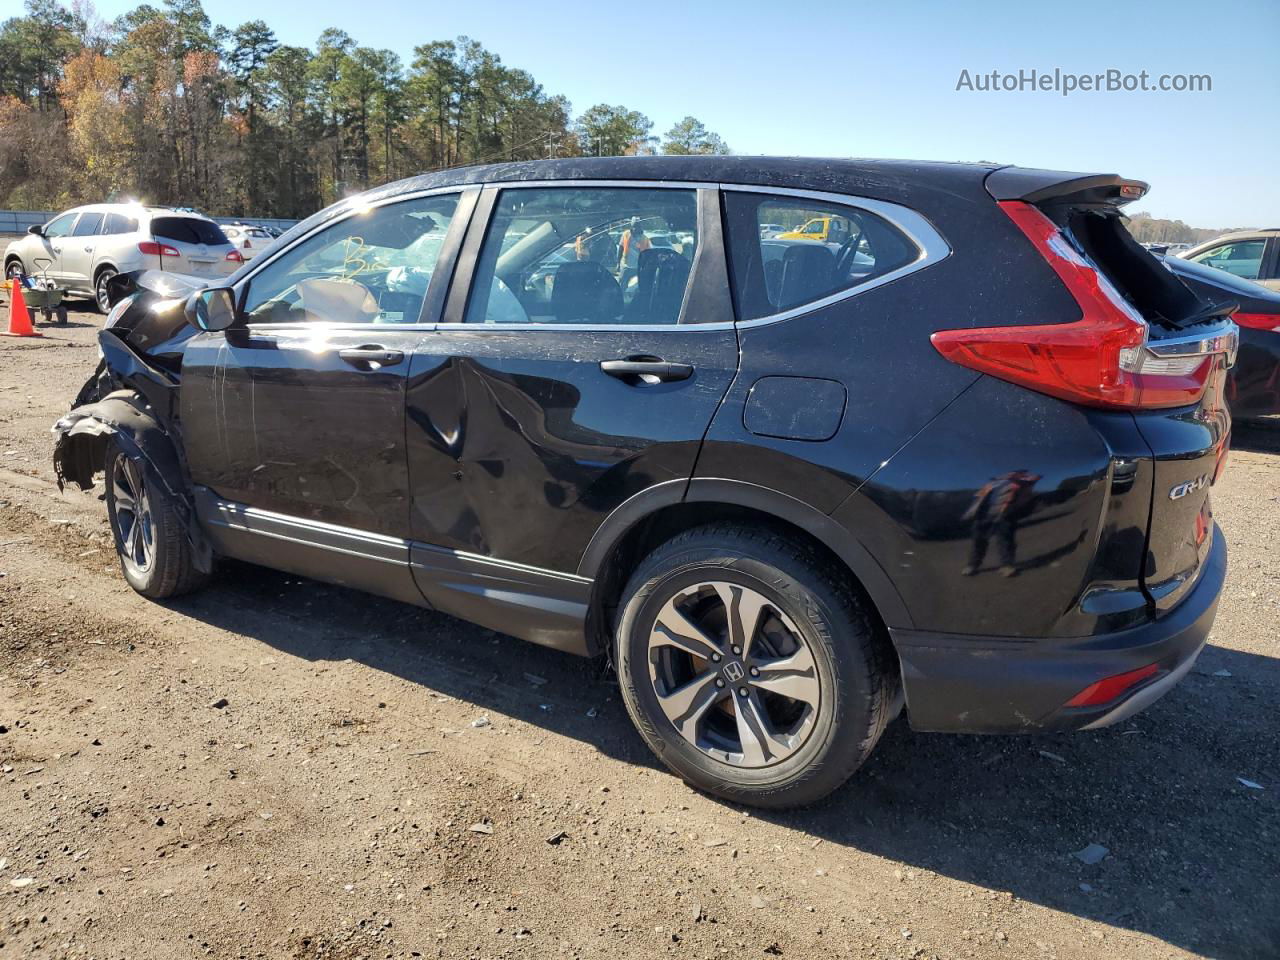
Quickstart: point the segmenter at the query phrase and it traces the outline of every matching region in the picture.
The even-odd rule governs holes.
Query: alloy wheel
[[[141,469],[136,463],[125,456],[118,456],[114,464],[112,477],[115,525],[121,546],[121,555],[126,565],[136,574],[145,574],[154,562],[155,545],[151,507]]]
[[[818,670],[807,640],[785,613],[764,595],[739,583],[707,580],[677,591],[662,607],[650,628],[648,657],[650,678],[662,712],[685,740],[711,758],[737,767],[758,768],[778,763],[795,753],[808,739],[821,706]]]
[[[95,288],[95,297],[100,310],[104,313],[108,313],[110,309],[109,294],[107,288],[107,284],[110,279],[115,276],[115,272],[105,271],[99,275]]]

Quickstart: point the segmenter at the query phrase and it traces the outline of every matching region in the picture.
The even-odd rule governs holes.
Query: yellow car
[[[851,234],[852,226],[849,220],[841,217],[820,216],[811,219],[798,229],[778,234],[775,239],[804,239],[836,243],[843,243]]]

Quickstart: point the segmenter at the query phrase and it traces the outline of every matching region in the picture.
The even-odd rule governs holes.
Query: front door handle
[[[338,354],[341,359],[354,366],[377,369],[398,364],[404,360],[403,351],[386,348],[380,345],[363,345],[358,347],[339,349]]]
[[[617,378],[640,383],[649,383],[679,381],[687,379],[694,373],[693,365],[646,358],[634,358],[602,361],[599,366],[603,372]]]

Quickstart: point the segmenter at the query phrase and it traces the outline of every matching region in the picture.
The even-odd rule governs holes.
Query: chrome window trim
[[[572,178],[555,180],[531,180],[491,181],[476,185],[499,190],[533,188],[570,188],[582,186],[591,187],[616,188],[710,190],[719,189],[719,185],[711,182],[668,180],[661,181],[649,180]]]
[[[494,324],[462,323],[416,324],[347,324],[342,329],[363,330],[382,328],[404,331],[449,331],[458,330],[522,332],[557,329],[596,333],[650,333],[685,330],[719,331],[770,325],[820,310],[933,265],[949,257],[953,249],[925,217],[903,205],[856,195],[761,185],[694,181],[660,181],[574,178],[554,180],[496,181],[452,185],[397,195],[351,209],[328,220],[260,262],[256,257],[251,271],[237,281],[236,286],[251,284],[256,274],[303,241],[358,212],[397,202],[480,189],[571,188],[576,186],[700,190],[755,193],[809,200],[863,209],[881,217],[905,234],[921,251],[917,259],[882,276],[788,310],[758,318],[725,323],[650,325],[601,324]],[[305,325],[284,324],[280,325],[252,325],[255,330],[267,331],[271,327],[298,328]]]
[[[753,193],[810,200],[866,210],[881,217],[908,237],[917,247],[919,255],[915,260],[883,275],[796,307],[763,317],[737,321],[738,328],[747,328],[781,322],[822,309],[883,285],[940,262],[952,253],[951,247],[926,218],[912,209],[895,203],[852,195],[790,188],[722,183],[719,188],[724,192]]]

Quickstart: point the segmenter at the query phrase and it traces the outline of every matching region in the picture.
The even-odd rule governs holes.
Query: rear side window
[[[227,243],[227,239],[218,225],[210,221],[189,217],[156,217],[151,222],[151,231],[154,238],[196,244],[221,245]]]
[[[751,320],[791,310],[858,286],[916,261],[921,250],[905,234],[880,216],[859,208],[803,198],[728,191],[725,198],[733,289],[739,320]]]
[[[72,232],[72,236],[90,236],[96,234],[103,220],[103,215],[100,213],[83,213],[77,222]]]
[[[110,235],[116,235],[136,232],[138,228],[138,219],[115,213],[109,213],[106,217],[105,225],[102,233]]]
[[[476,268],[466,315],[467,323],[492,324],[516,323],[603,325],[621,324],[672,325],[678,322],[697,244],[697,197],[694,189],[583,187],[504,189],[499,197]]]

